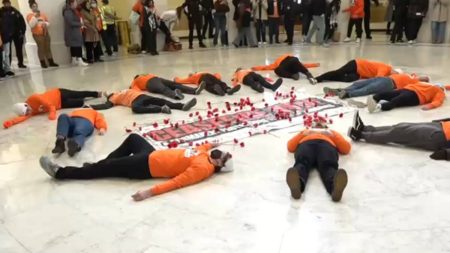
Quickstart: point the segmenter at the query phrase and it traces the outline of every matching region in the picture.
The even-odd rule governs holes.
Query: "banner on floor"
[[[220,117],[217,108],[214,113],[204,120],[197,112],[196,115],[190,114],[190,120],[182,121],[181,123],[171,124],[166,121],[165,123],[142,126],[136,131],[145,138],[157,149],[164,149],[168,147],[185,147],[198,145],[206,141],[211,142],[217,140],[223,143],[230,141],[239,142],[241,139],[255,135],[286,128],[296,125],[303,126],[303,115],[319,113],[323,116],[330,117],[349,111],[349,107],[344,107],[340,104],[332,101],[316,97],[311,97],[292,101],[276,103],[272,105],[265,104],[260,109],[252,106],[250,110],[245,110],[234,112],[229,105]]]

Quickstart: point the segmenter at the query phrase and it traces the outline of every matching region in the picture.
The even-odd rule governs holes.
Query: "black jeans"
[[[107,29],[103,31],[102,32],[102,36],[103,42],[105,46],[106,52],[109,55],[113,54],[112,53],[112,51],[117,52],[118,52],[118,41],[116,31],[116,25],[114,24],[109,24],[111,25],[107,25]]]
[[[316,78],[318,82],[329,81],[350,82],[351,82],[355,81],[359,79],[359,75],[357,72],[357,65],[355,60],[351,60],[339,69],[327,72],[321,75]]]
[[[295,17],[291,17],[287,15],[285,15],[284,22],[286,32],[287,36],[287,42],[289,43],[293,43],[294,29],[295,21]]]
[[[371,9],[370,0],[369,1],[365,1],[364,8],[364,31],[366,35],[366,37],[371,37],[370,21],[371,17]]]
[[[273,90],[273,85],[266,81],[266,79],[262,76],[254,72],[251,72],[245,76],[243,80],[243,84],[249,86],[253,89],[257,91],[258,90],[257,87],[260,86],[264,87],[268,89]]]
[[[354,26],[356,26],[356,30],[357,38],[361,38],[362,36],[362,26],[363,18],[360,18],[356,19],[350,18],[348,25],[347,36],[349,38],[350,38],[352,33],[353,27]]]
[[[202,43],[203,40],[201,31],[202,27],[202,17],[200,16],[201,17],[196,17],[188,18],[189,34],[189,44],[191,47],[193,43],[193,39],[194,27],[196,28],[197,36],[199,43]]]
[[[152,178],[150,171],[148,159],[150,154],[156,150],[147,141],[137,134],[130,134],[121,145],[104,159],[95,163],[80,167],[73,167],[71,166],[59,168],[55,177],[58,179],[83,179],[110,178],[112,177],[117,178],[144,179],[148,179]]]
[[[194,95],[196,91],[196,89],[191,87],[186,86],[172,81],[157,77],[154,77],[149,80],[147,84],[147,90],[152,93],[161,94],[167,97],[172,98],[176,98],[176,95],[175,90],[177,89],[183,92],[184,93]]]
[[[208,32],[209,38],[212,38],[214,34],[214,21],[211,10],[210,12],[209,10],[208,12],[204,14],[203,18],[204,18],[203,28],[202,35],[203,38],[206,38],[206,31],[209,30],[209,34]]]
[[[97,91],[76,91],[65,89],[58,89],[60,90],[61,98],[61,107],[64,108],[75,108],[82,107],[84,104],[84,99],[87,98],[97,98],[99,94]]]
[[[272,44],[274,40],[273,40],[275,37],[275,42],[278,43],[279,43],[279,32],[280,18],[269,17],[268,19],[269,33],[269,43]]]
[[[294,168],[299,171],[302,183],[302,193],[305,187],[308,180],[309,174],[313,168],[317,168],[323,183],[328,193],[332,194],[331,193],[333,189],[333,183],[334,177],[338,168],[338,161],[339,157],[338,152],[336,148],[326,141],[322,140],[312,140],[299,144],[295,153],[295,163]]]
[[[148,29],[143,29],[143,33],[144,39],[143,43],[142,50],[153,53],[157,52],[157,37],[156,39],[157,34],[157,30],[155,28],[154,30]]]
[[[206,90],[211,93],[217,95],[224,96],[226,92],[230,89],[231,89],[226,83],[218,79],[214,76],[210,74],[203,74],[201,78],[200,79],[201,82],[205,82],[205,90]]]
[[[407,19],[406,32],[407,41],[416,40],[422,23],[423,18],[419,17],[421,18],[409,18]]]
[[[100,57],[102,54],[102,50],[100,44],[100,42],[85,42],[86,56],[87,61],[91,63],[95,61],[100,59]]]
[[[160,113],[162,110],[162,106],[166,105],[173,109],[181,110],[185,104],[181,103],[174,103],[170,101],[163,99],[146,95],[140,95],[133,101],[131,107],[133,112],[138,114],[151,113]]]
[[[280,64],[274,71],[279,77],[290,78],[294,75],[299,73],[299,72],[305,75],[309,78],[310,78],[314,77],[312,75],[305,66],[301,63],[297,57],[294,57],[290,56],[286,58],[280,63]]]
[[[391,42],[396,42],[403,39],[403,33],[405,29],[406,17],[406,9],[404,8],[400,8],[402,9],[396,9],[393,14],[394,14],[394,27],[391,33],[391,37],[390,38]]]
[[[16,56],[18,60],[18,64],[19,66],[23,65],[24,58],[23,55],[23,49],[24,39],[24,35],[22,36],[15,36],[13,39],[14,46],[16,51]],[[12,60],[12,45],[10,48],[10,63]]]
[[[82,48],[80,47],[70,47],[71,57],[82,58]]]
[[[420,104],[420,103],[419,99],[417,95],[414,91],[403,89],[399,89],[401,90],[395,90],[393,91],[380,93],[373,96],[374,100],[378,102],[381,100],[389,101],[381,104],[381,108],[383,111],[387,111],[391,110],[395,108],[402,107],[416,106]]]
[[[257,41],[260,42],[266,42],[266,26],[267,22],[266,20],[262,20],[258,19],[255,24],[256,28],[256,33]]]

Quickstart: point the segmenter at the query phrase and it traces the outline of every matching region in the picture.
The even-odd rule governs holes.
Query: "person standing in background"
[[[366,35],[366,39],[372,39],[370,26],[371,12],[371,1],[373,1],[377,7],[378,5],[379,7],[379,1],[377,0],[364,0],[364,30]]]
[[[156,12],[156,8],[155,8],[153,0],[149,0],[146,6],[144,6],[145,10],[145,16],[143,29],[145,36],[145,45],[143,45],[143,46],[147,52],[154,56],[159,54],[157,51],[157,40],[156,40],[158,24],[158,18]]]
[[[268,0],[268,11],[267,9],[268,15],[269,35],[269,43],[272,44],[275,37],[275,43],[279,44],[279,29],[280,23],[281,5],[281,1],[279,0]]]
[[[445,38],[446,24],[448,16],[448,8],[449,0],[433,0],[431,1],[432,13],[431,21],[432,37],[432,43],[435,44],[440,43],[438,44],[444,43]]]
[[[72,59],[72,64],[80,66],[88,66],[82,59],[82,49],[83,41],[82,28],[84,27],[81,19],[77,11],[77,0],[66,0],[66,3],[63,9],[64,25],[65,23],[64,33],[65,45],[70,48],[71,55]]]
[[[204,6],[202,4],[199,0],[185,0],[181,7],[186,15],[188,19],[189,27],[189,49],[193,49],[193,39],[194,27],[196,28],[198,41],[199,41],[199,47],[202,48],[206,48],[206,45],[203,44],[202,32],[202,19],[204,10]]]
[[[302,23],[302,32],[303,42],[305,42],[306,38],[310,28],[310,26],[312,19],[311,9],[311,4],[313,0],[303,0],[305,1],[301,1],[301,11],[302,15],[301,19]]]
[[[326,44],[327,43],[332,39],[334,34],[337,30],[338,26],[337,15],[339,14],[341,2],[340,0],[332,0],[331,2],[327,4],[327,8],[325,16],[325,23],[326,27],[325,30],[325,34],[324,38]]]
[[[386,31],[386,35],[390,35],[391,33],[391,23],[393,22],[394,14],[394,0],[388,0],[388,3],[386,11],[385,18],[384,20],[387,22]]]
[[[93,2],[89,3],[89,0],[85,0],[80,3],[81,10],[80,8],[80,13],[82,17],[85,27],[84,32],[84,36],[86,55],[87,62],[91,64],[95,62],[101,62],[102,60],[100,59],[101,55],[101,50],[98,50],[98,45],[100,42],[100,37],[97,26],[97,18],[93,12],[92,8],[94,7]]]
[[[266,44],[266,34],[267,18],[267,13],[268,5],[267,0],[252,0],[253,16],[255,21],[256,33],[258,44]]]
[[[254,42],[254,38],[251,32],[250,26],[252,17],[251,18],[252,9],[251,11],[252,5],[250,1],[251,0],[242,0],[239,4],[238,9],[239,7],[239,18],[237,21],[237,25],[238,33],[236,36],[234,42],[233,40],[233,44],[237,49],[241,44],[245,45],[244,41],[245,42],[251,47],[257,47],[256,43]]]
[[[116,32],[116,26],[115,22],[120,18],[117,17],[115,8],[109,5],[109,0],[102,0],[103,5],[100,9],[103,17],[103,27],[102,38],[106,49],[106,53],[110,56],[114,53],[118,53],[118,40]]]
[[[34,0],[30,0],[29,3],[32,13],[27,15],[27,20],[29,25],[32,30],[33,37],[36,43],[38,51],[38,55],[40,62],[42,68],[47,68],[48,66],[53,67],[58,67],[58,65],[54,62],[51,50],[51,41],[48,29],[49,23],[48,17],[43,13],[39,10],[38,5]],[[46,64],[48,60],[48,65]]]
[[[227,0],[216,0],[214,3],[214,8],[215,12],[214,13],[215,31],[213,43],[215,47],[218,43],[218,37],[220,36],[222,46],[228,46],[228,41],[226,31],[227,21],[226,12],[227,14],[230,10]]]
[[[207,29],[209,31],[208,36],[209,38],[213,38],[214,36],[214,21],[212,13],[214,7],[213,0],[202,0],[202,4],[204,7],[204,12],[203,16],[204,20],[202,34],[203,39],[206,39],[206,33]]]
[[[349,12],[350,14],[350,19],[348,24],[347,37],[344,41],[345,42],[350,42],[351,40],[351,36],[353,28],[353,26],[356,26],[356,30],[357,36],[356,42],[359,43],[361,42],[362,32],[362,24],[364,16],[364,1],[362,0],[351,0],[351,4],[350,5],[347,9],[343,10],[343,12]]]
[[[20,12],[15,8],[11,6],[10,0],[2,0],[3,6],[0,10],[0,16],[2,16],[3,28],[2,33],[6,33],[6,38],[4,37],[3,39],[5,43],[8,41],[8,48],[9,52],[7,52],[9,58],[3,58],[4,62],[8,61],[10,67],[11,63],[11,42],[14,42],[16,52],[16,56],[18,60],[18,68],[26,68],[23,62],[23,47],[26,29],[26,23],[24,18]],[[6,51],[6,46],[4,51]]]
[[[395,22],[393,30],[391,34],[391,38],[390,39],[391,43],[402,42],[403,42],[403,34],[405,30],[406,21],[408,6],[408,0],[393,0],[394,12],[394,22]]]
[[[141,48],[143,52],[145,51],[145,47],[146,43],[145,41],[146,35],[145,37],[144,27],[145,11],[145,7],[148,3],[148,0],[138,0],[132,8],[132,11],[140,16],[139,17],[138,23],[141,33]]]
[[[409,0],[408,10],[407,15],[406,36],[409,44],[411,44],[415,43],[424,17],[426,16],[428,10],[429,2],[428,0]]]
[[[326,7],[327,5],[326,0],[313,0],[310,5],[310,9],[312,17],[313,23],[313,24],[312,28],[308,30],[307,36],[304,42],[307,43],[311,43],[312,36],[315,34],[317,29],[316,39],[316,43],[323,45],[327,45],[322,43],[324,43],[325,27],[325,17]]]
[[[284,15],[284,25],[287,37],[285,41],[288,45],[292,45],[293,43],[294,29],[297,12],[298,8],[297,3],[292,0],[283,0],[281,9],[282,11],[282,15]]]

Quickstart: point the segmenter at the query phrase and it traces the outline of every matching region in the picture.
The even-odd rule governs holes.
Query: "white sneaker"
[[[343,42],[350,42],[353,40],[349,37],[345,38]]]
[[[71,64],[76,66],[77,64],[78,66],[78,62],[76,57],[72,57],[72,59]]]
[[[411,46],[414,42],[413,40],[409,40],[408,42]]]
[[[361,41],[360,37],[359,39],[358,37],[356,40],[356,43],[360,43]]]
[[[381,104],[379,104],[374,100],[373,96],[369,96],[367,99],[367,104],[369,113],[373,113],[381,110]],[[377,108],[378,107],[380,108]]]
[[[85,67],[89,65],[83,61],[82,58],[78,58],[77,61],[77,65],[83,67]]]

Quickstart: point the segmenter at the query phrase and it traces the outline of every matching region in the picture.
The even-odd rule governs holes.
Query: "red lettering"
[[[169,140],[173,138],[174,137],[168,134],[163,130],[155,130],[150,132],[149,135],[153,137],[154,140],[159,141],[165,141]]]
[[[186,133],[186,135],[187,135],[195,133],[200,131],[202,130],[196,127],[191,124],[183,124],[185,125],[181,125],[178,127]]]

